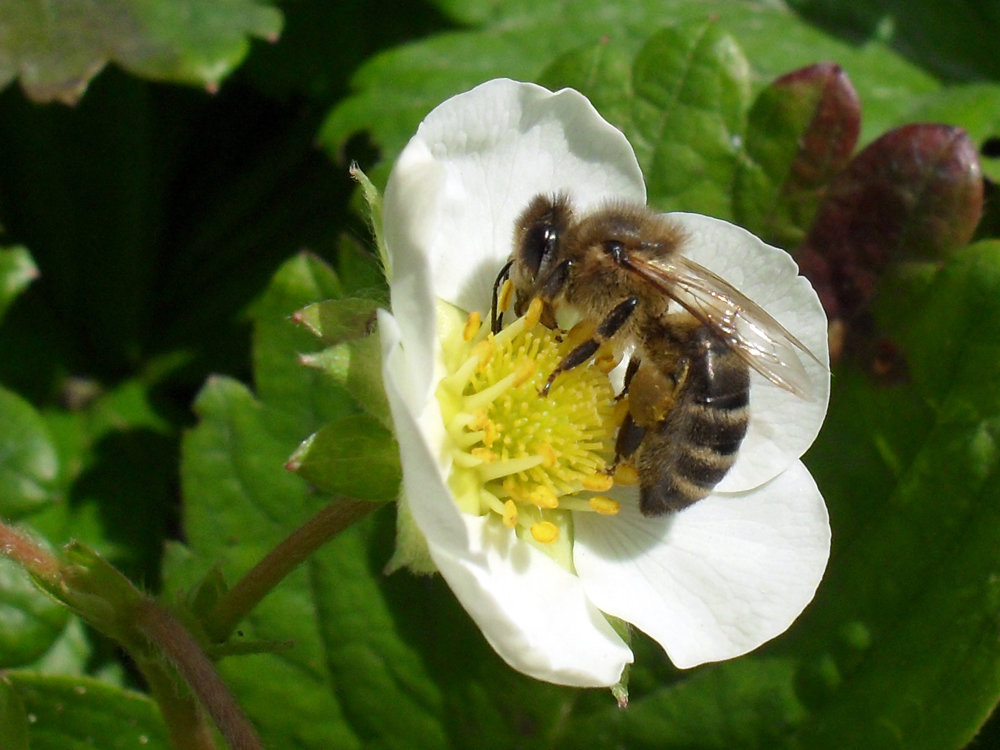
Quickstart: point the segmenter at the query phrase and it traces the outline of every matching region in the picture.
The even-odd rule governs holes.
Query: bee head
[[[515,223],[513,260],[510,273],[515,293],[515,311],[521,315],[533,297],[539,296],[549,276],[560,260],[563,238],[572,221],[573,214],[568,197],[563,193],[555,196],[539,195],[534,198]],[[545,289],[547,293],[555,290]]]

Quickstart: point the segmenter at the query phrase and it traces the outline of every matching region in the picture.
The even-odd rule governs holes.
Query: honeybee
[[[628,412],[616,436],[614,468],[620,461],[633,461],[639,478],[641,513],[652,517],[680,510],[707,496],[733,465],[749,424],[750,369],[788,391],[807,400],[815,395],[799,354],[819,361],[806,347],[767,312],[719,276],[682,255],[687,238],[679,224],[642,206],[615,202],[582,217],[576,214],[567,195],[536,196],[515,223],[513,254],[498,276],[493,291],[493,328],[498,331],[503,317],[496,298],[507,277],[512,282],[515,312],[520,316],[535,296],[543,302],[542,322],[555,329],[557,308],[566,303],[593,324],[593,335],[570,351],[549,376],[539,395],[546,395],[554,380],[562,373],[590,360],[606,340],[622,351],[632,346],[622,395],[628,395]]]

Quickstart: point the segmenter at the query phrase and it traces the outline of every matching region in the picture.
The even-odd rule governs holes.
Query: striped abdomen
[[[640,479],[640,508],[644,515],[659,515],[684,508],[708,495],[733,465],[748,426],[750,374],[745,363],[705,326],[694,329],[687,343],[688,372],[673,407],[658,427],[646,434],[639,449],[636,462]]]

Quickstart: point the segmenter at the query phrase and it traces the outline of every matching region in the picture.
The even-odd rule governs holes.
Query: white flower
[[[500,513],[467,501],[453,432],[443,422],[454,417],[440,382],[453,372],[467,312],[488,316],[493,280],[511,251],[514,221],[534,195],[566,192],[582,212],[612,197],[645,203],[643,178],[629,143],[575,90],[552,92],[531,84],[496,79],[446,101],[429,114],[394,166],[384,197],[383,228],[390,261],[392,313],[380,311],[384,379],[400,447],[404,480],[401,516],[412,514],[433,562],[498,654],[516,669],[539,679],[574,686],[616,685],[633,655],[605,615],[632,623],[661,644],[675,665],[683,668],[744,654],[786,630],[812,598],[829,558],[830,531],[824,500],[799,458],[813,440],[825,415],[828,391],[826,320],[816,295],[788,255],[731,224],[698,215],[674,214],[690,235],[690,257],[719,274],[764,307],[824,361],[805,363],[821,397],[807,402],[753,375],[750,427],[736,464],[713,494],[680,513],[653,519],[639,515],[634,488],[616,486],[617,516],[584,511],[578,499],[564,498],[558,513],[559,550],[553,552]],[[555,392],[547,399],[527,399],[525,409],[557,399]],[[588,364],[570,372],[597,371]]]

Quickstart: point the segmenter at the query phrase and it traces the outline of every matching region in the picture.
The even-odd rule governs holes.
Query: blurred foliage
[[[393,544],[393,510],[381,509],[314,555],[253,611],[233,641],[272,644],[264,653],[223,659],[219,668],[269,747],[900,747],[960,747],[973,740],[1000,697],[998,485],[1000,265],[995,180],[1000,179],[1000,70],[992,41],[1000,32],[1000,13],[993,4],[913,2],[655,0],[540,4],[526,0],[396,0],[378,5],[295,0],[276,6],[252,0],[20,3],[0,0],[0,80],[18,79],[0,94],[0,352],[0,512],[50,549],[79,539],[168,605],[209,579],[233,582],[338,491],[384,497],[396,474],[383,403],[366,390],[373,352],[359,332],[385,293],[346,165],[357,159],[378,183],[421,118],[444,98],[495,76],[580,88],[632,140],[648,181],[651,204],[727,217],[794,251],[817,280],[854,279],[827,426],[806,459],[828,501],[834,532],[833,558],[816,600],[786,635],[743,659],[680,673],[645,637],[636,637],[630,708],[620,712],[607,692],[566,689],[527,680],[500,662],[441,580],[382,574]],[[43,748],[167,742],[157,710],[122,654],[35,588],[15,564],[2,561],[0,576],[0,746]],[[379,465],[379,482],[368,482],[336,429],[360,429]],[[984,749],[1000,741],[1000,726],[988,723],[975,743]],[[841,305],[846,283],[826,290]]]

